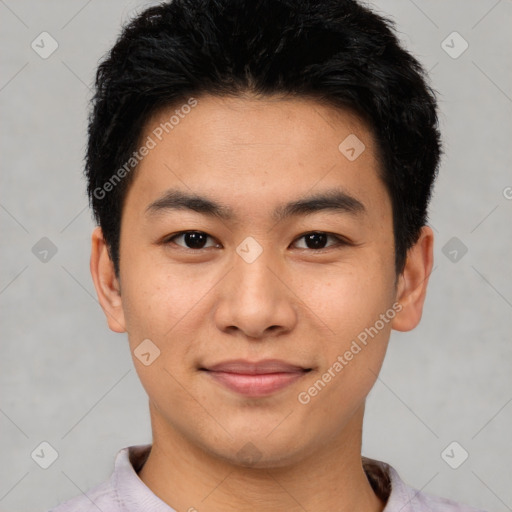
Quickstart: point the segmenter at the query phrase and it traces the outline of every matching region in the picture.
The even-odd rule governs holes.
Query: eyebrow
[[[293,216],[307,215],[323,211],[328,211],[358,216],[368,213],[362,202],[340,189],[332,189],[302,198],[277,207],[272,214],[272,218],[276,223]],[[234,211],[228,206],[199,195],[178,190],[168,190],[165,194],[146,207],[146,215],[154,215],[174,210],[191,210],[212,217],[217,217],[223,220],[229,221],[236,218]]]

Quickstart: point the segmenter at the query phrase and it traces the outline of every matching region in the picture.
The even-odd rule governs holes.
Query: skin
[[[200,96],[197,105],[140,163],[124,203],[120,244],[120,274],[116,277],[100,227],[92,235],[91,273],[111,330],[127,333],[132,353],[143,340],[149,339],[160,349],[160,356],[147,367],[134,355],[134,364],[149,398],[153,435],[153,450],[138,476],[159,497],[178,511],[320,511],[382,511],[384,504],[371,489],[361,464],[361,435],[365,402],[383,362],[391,330],[408,331],[420,322],[433,256],[433,230],[423,226],[418,242],[409,251],[405,269],[398,277],[395,272],[391,201],[380,177],[372,133],[356,115],[304,99]],[[198,368],[238,357],[254,361],[272,357],[311,369],[288,387],[262,398],[247,397],[224,388]],[[364,205],[364,213],[327,210],[275,220],[271,213],[280,205],[333,189],[342,190]],[[298,402],[298,394],[310,388],[365,329],[371,326],[398,301],[402,309],[307,405]],[[170,189],[200,195],[233,209],[234,219],[226,220],[185,209],[162,209],[149,214],[147,208]],[[355,134],[367,147],[355,161],[349,161],[337,147],[349,134]],[[339,245],[329,236],[323,249],[308,248],[303,236],[311,231],[335,234],[350,243]],[[263,252],[249,264],[235,250],[248,235],[259,243]],[[202,231],[209,236],[204,249],[189,249],[179,231]],[[142,141],[177,107],[159,113],[148,122]],[[250,448],[259,456],[249,462],[239,455]]]

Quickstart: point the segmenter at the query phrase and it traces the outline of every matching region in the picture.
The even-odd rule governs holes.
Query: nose
[[[234,267],[223,280],[220,288],[214,317],[218,329],[231,334],[242,333],[248,338],[255,339],[261,339],[292,331],[297,321],[297,299],[286,282],[286,273],[273,261],[263,253],[254,261],[249,263],[240,258],[235,258]]]

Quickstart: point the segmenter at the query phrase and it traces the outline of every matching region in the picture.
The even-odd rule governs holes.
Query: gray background
[[[82,171],[89,88],[98,60],[115,40],[121,24],[147,3],[132,1],[70,1],[0,0],[1,48],[0,106],[1,110],[1,195],[2,263],[0,273],[0,312],[2,329],[0,427],[2,431],[2,462],[0,472],[0,510],[45,510],[109,477],[115,454],[121,447],[151,442],[147,400],[133,368],[125,336],[110,333],[95,297],[88,266],[92,222],[87,207]],[[446,152],[431,208],[431,224],[436,231],[435,265],[421,325],[412,333],[393,333],[387,360],[368,401],[363,454],[390,462],[407,482],[421,489],[495,511],[512,510],[512,348],[510,332],[512,307],[511,228],[512,197],[511,154],[512,73],[510,65],[512,6],[511,0],[386,0],[373,3],[378,10],[395,18],[402,40],[431,72],[432,82],[439,95]],[[31,453],[44,440],[58,451],[58,459],[45,471],[32,460]],[[42,59],[30,46],[42,31],[48,31],[60,46],[48,59]],[[452,469],[440,454],[454,440],[470,454],[458,469]],[[470,46],[458,59],[448,55],[440,44],[456,30]],[[49,237],[58,251],[44,263],[31,250],[42,237]],[[461,50],[461,39],[447,39],[452,53]],[[451,464],[461,461],[461,447],[449,452]],[[457,245],[442,249],[455,236]],[[468,250],[461,259],[462,243]]]

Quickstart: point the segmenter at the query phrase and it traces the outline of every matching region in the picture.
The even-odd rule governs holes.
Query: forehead
[[[213,145],[218,152],[228,147],[231,152],[234,145],[241,144],[246,152],[251,149],[261,152],[265,148],[278,150],[286,146],[292,147],[298,156],[305,152],[337,149],[343,135],[358,134],[369,150],[373,151],[374,142],[370,127],[353,110],[346,108],[337,108],[306,97],[286,98],[279,96],[256,97],[249,94],[233,97],[205,95],[194,99],[195,107],[189,108],[190,99],[158,111],[146,124],[143,131],[143,136],[151,135],[158,143],[163,139],[171,142],[171,133],[177,145],[185,139],[194,146],[194,153],[198,156],[200,147],[208,148]]]
[[[195,98],[195,107],[184,107],[192,103],[186,101],[160,111],[147,122],[140,140],[142,145],[151,139],[153,147],[138,165],[135,178],[129,194],[149,204],[167,189],[178,188],[203,195],[214,196],[225,204],[234,203],[258,213],[280,201],[329,188],[342,188],[365,203],[376,201],[378,196],[387,195],[379,177],[380,169],[373,136],[367,125],[353,112],[328,106],[311,99],[301,98],[285,99],[277,97],[256,98],[252,96],[232,97],[218,97],[206,95]]]

